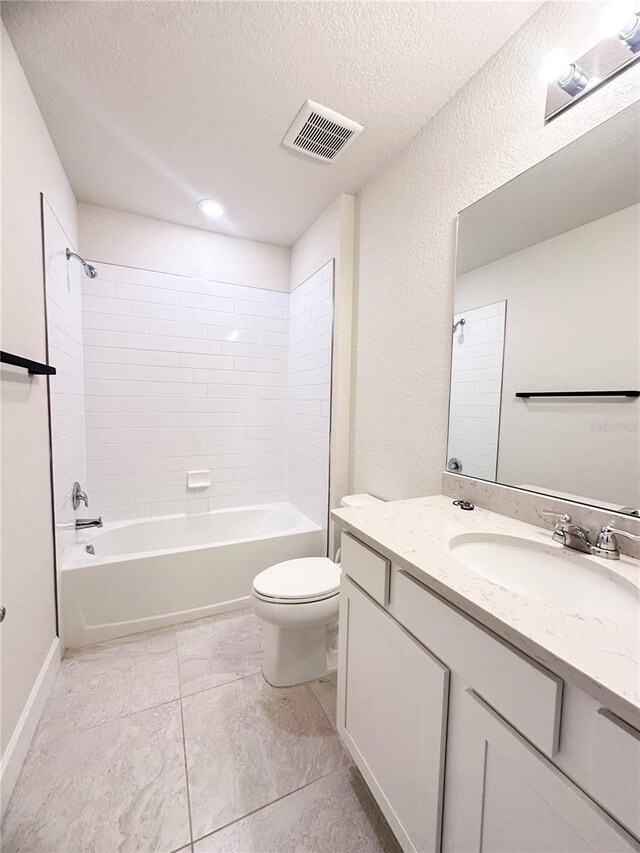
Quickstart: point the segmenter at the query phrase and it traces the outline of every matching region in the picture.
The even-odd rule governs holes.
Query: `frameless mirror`
[[[452,330],[453,344],[447,470],[640,516],[640,103],[625,110],[460,213]]]

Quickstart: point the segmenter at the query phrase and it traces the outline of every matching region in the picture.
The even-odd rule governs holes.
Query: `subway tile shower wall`
[[[332,325],[333,321],[333,260],[292,291],[290,297],[290,348],[289,371],[290,420],[289,469],[289,501],[317,524],[326,528],[328,507],[329,446]]]
[[[289,294],[255,287],[246,287],[98,263],[99,278],[83,280],[83,311],[88,481],[93,513],[101,513],[109,521],[287,500],[290,448],[289,383]],[[203,489],[187,489],[187,471],[202,469],[211,471],[211,486]]]

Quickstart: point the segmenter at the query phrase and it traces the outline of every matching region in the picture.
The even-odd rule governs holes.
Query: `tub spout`
[[[99,528],[103,526],[102,517],[95,519],[77,519],[75,522],[75,530],[82,530],[92,528]]]

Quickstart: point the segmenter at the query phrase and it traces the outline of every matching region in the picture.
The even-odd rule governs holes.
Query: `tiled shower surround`
[[[83,279],[83,323],[88,490],[91,498],[91,514],[102,514],[106,521],[199,511],[239,505],[290,500],[307,515],[323,506],[313,519],[321,523],[326,519],[326,482],[315,469],[310,491],[289,485],[290,468],[296,478],[303,469],[297,458],[328,468],[329,369],[323,361],[330,357],[331,309],[327,315],[326,293],[331,294],[332,270],[312,286],[303,285],[291,294],[105,264],[96,264],[99,274],[96,280]],[[210,470],[211,486],[198,489],[187,489],[187,471]],[[291,334],[293,357],[290,361],[289,302],[294,306]],[[303,297],[304,312],[296,313]],[[301,411],[298,395],[306,399]],[[322,308],[314,305],[315,293]]]
[[[333,262],[329,262],[290,294],[289,357],[289,407],[290,417],[289,466],[289,500],[310,519],[321,526],[326,525],[329,469],[328,465],[329,449],[331,363],[331,345],[333,310]]]

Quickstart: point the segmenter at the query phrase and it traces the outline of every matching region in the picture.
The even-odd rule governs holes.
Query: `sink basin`
[[[504,588],[557,607],[567,613],[597,616],[608,622],[616,623],[625,631],[635,631],[636,635],[640,629],[640,597],[637,589],[625,579],[615,575],[586,555],[520,538],[505,535],[472,533],[455,536],[449,541],[449,549],[458,561],[471,571]]]

